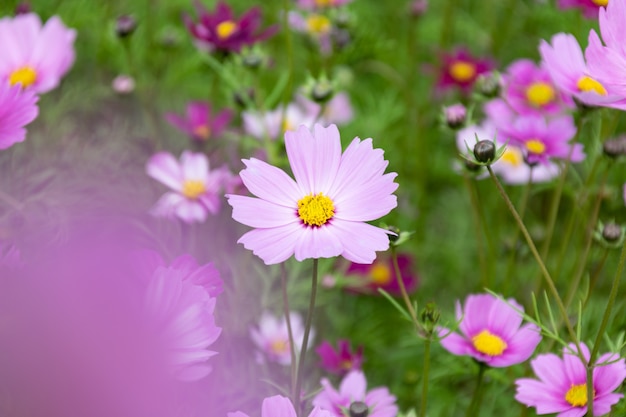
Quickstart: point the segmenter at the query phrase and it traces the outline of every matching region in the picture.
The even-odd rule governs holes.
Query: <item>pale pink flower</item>
[[[132,93],[135,89],[135,82],[134,78],[129,75],[121,74],[114,78],[111,85],[113,90],[118,94],[123,95],[127,95]]]
[[[257,358],[259,362],[263,362],[267,360],[271,362],[276,362],[282,365],[291,365],[291,350],[287,322],[284,316],[279,318],[268,312],[264,312],[259,320],[258,327],[252,327],[250,330],[250,337],[258,349],[258,353]],[[294,347],[296,352],[300,352],[304,336],[304,327],[301,316],[297,313],[291,312],[289,316],[294,342]],[[314,332],[312,328],[307,348],[310,346],[314,336]]]
[[[257,159],[243,160],[246,167],[240,174],[248,190],[259,198],[243,196],[228,195],[228,200],[233,208],[233,219],[255,228],[242,236],[238,241],[269,264],[281,263],[293,255],[299,261],[310,258],[326,258],[340,255],[356,263],[373,263],[377,252],[389,248],[388,231],[365,223],[385,215],[398,205],[393,193],[398,185],[394,181],[395,173],[383,174],[387,166],[382,150],[373,148],[373,141],[355,138],[342,155],[339,131],[335,125],[325,128],[316,124],[313,133],[303,125],[295,132],[285,132],[286,151],[296,182],[281,170]]]
[[[26,134],[26,130],[24,126],[33,121],[38,115],[38,109],[37,105],[38,97],[31,91],[24,91],[18,86],[10,86],[4,83],[0,83],[0,150],[8,148],[14,144],[25,140]]]
[[[250,135],[258,139],[263,140],[267,138],[275,140],[286,132],[294,130],[301,125],[311,128],[317,116],[306,111],[302,107],[295,104],[289,104],[284,111],[282,107],[264,113],[256,111],[247,111],[242,113],[245,132]]]
[[[297,414],[293,405],[289,399],[279,395],[268,397],[263,400],[261,413],[261,417],[297,417]],[[307,417],[333,417],[333,414],[326,410],[323,410],[318,407],[315,407]],[[249,417],[248,415],[239,411],[238,412],[228,413],[228,417]]]
[[[353,119],[354,114],[349,96],[345,91],[337,93],[326,103],[323,106],[303,96],[298,96],[296,99],[297,103],[303,108],[306,114],[323,125],[327,125],[334,124],[341,125],[349,123]]]
[[[39,16],[33,13],[0,19],[0,41],[3,51],[0,55],[0,82],[7,83],[11,85],[19,84],[25,89],[31,89],[37,93],[45,93],[57,87],[61,79],[73,64],[75,56],[73,45],[76,35],[76,30],[66,28],[60,18],[55,16],[49,19],[43,27]]]

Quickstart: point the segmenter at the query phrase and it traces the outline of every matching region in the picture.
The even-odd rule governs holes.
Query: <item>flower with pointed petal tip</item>
[[[363,358],[363,346],[359,346],[355,352],[352,352],[349,340],[342,339],[337,341],[337,351],[328,341],[324,341],[317,347],[316,352],[321,357],[321,367],[328,372],[339,375],[343,375],[352,370],[356,370],[361,369]]]
[[[524,362],[530,357],[541,340],[540,329],[533,324],[522,325],[523,317],[517,310],[523,311],[523,307],[511,299],[504,301],[490,294],[468,295],[463,308],[458,300],[456,306],[456,319],[460,321],[459,328],[460,334],[441,327],[438,332],[441,338],[441,345],[450,352],[456,355],[469,356],[492,367],[506,367]]]
[[[494,66],[491,60],[474,58],[465,48],[460,48],[449,54],[444,54],[442,58],[443,64],[440,77],[436,85],[440,89],[444,89],[456,86],[461,89],[464,93],[468,93],[476,80],[480,74],[486,73],[492,70]]]
[[[558,413],[556,417],[582,417],[586,415],[588,399],[587,387],[586,364],[590,356],[589,348],[582,342],[580,346],[585,360],[584,364],[576,354],[576,346],[571,344],[564,348],[562,359],[554,354],[541,354],[531,361],[531,366],[538,379],[526,378],[516,379],[517,390],[515,399],[526,406],[535,408],[538,415]],[[626,377],[626,365],[625,360],[615,353],[606,353],[599,357],[593,370],[593,416],[602,416],[608,414],[611,410],[611,406],[615,404],[622,398],[624,394],[614,392],[623,382]]]
[[[268,397],[263,400],[261,413],[261,417],[298,417],[290,399],[276,394],[276,396]],[[326,410],[323,410],[316,406],[307,417],[333,417],[333,414]],[[249,417],[248,415],[239,411],[238,412],[228,413],[228,417]]]
[[[346,272],[347,278],[350,278],[349,284],[346,288],[351,291],[367,294],[380,295],[379,288],[392,295],[397,296],[401,295],[401,292],[394,269],[392,257],[383,255],[383,257],[377,259],[371,264],[351,263]],[[412,257],[406,254],[400,253],[398,256],[398,264],[400,272],[405,288],[408,293],[414,292],[417,288],[418,282],[418,278],[413,269],[413,261]]]
[[[258,327],[254,327],[250,329],[250,335],[252,340],[259,350],[258,361],[262,363],[265,359],[284,365],[291,365],[291,355],[289,333],[286,319],[283,317],[277,318],[268,312],[264,312],[260,318]],[[296,352],[300,352],[304,336],[304,327],[301,316],[295,312],[291,312],[289,316]],[[308,346],[310,347],[315,333],[313,329],[311,329]]]
[[[392,194],[398,186],[394,181],[396,173],[383,174],[387,166],[382,149],[374,149],[372,139],[361,140],[356,137],[342,154],[339,130],[334,124],[326,128],[316,124],[313,133],[303,125],[295,132],[285,132],[286,151],[296,182],[281,170],[257,159],[243,160],[246,167],[240,174],[248,190],[259,198],[243,196],[228,195],[228,202],[233,208],[233,218],[241,223],[255,228],[242,236],[238,241],[262,259],[267,265],[283,262],[294,254],[297,261],[312,258],[326,258],[340,256],[357,263],[373,263],[377,251],[387,250],[389,246],[388,231],[365,223],[385,215],[397,206],[396,196]]]
[[[199,141],[206,141],[214,137],[219,137],[233,117],[233,112],[229,109],[222,110],[216,115],[211,115],[211,107],[210,103],[200,102],[190,102],[187,106],[186,111],[186,115],[183,117],[173,113],[168,113],[164,116],[170,124],[193,139]]]
[[[76,35],[76,31],[65,26],[59,17],[53,16],[43,26],[39,17],[33,13],[28,13],[9,18],[0,19],[0,44],[4,50],[0,57],[0,82],[12,85],[20,84],[24,89],[30,89],[37,93],[45,93],[57,87],[61,79],[73,64],[75,56],[73,45]]]
[[[24,91],[18,86],[10,86],[7,84],[0,84],[0,150],[8,148],[14,144],[25,140],[27,130],[23,127],[33,121],[38,116],[38,109],[37,105],[38,97],[31,91]]]

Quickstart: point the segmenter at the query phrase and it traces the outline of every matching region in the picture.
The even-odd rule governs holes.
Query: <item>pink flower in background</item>
[[[210,13],[198,0],[196,6],[199,22],[194,22],[190,16],[184,15],[184,22],[191,34],[196,40],[199,47],[211,51],[233,52],[238,53],[242,48],[264,40],[274,35],[278,31],[278,26],[272,26],[264,30],[259,30],[261,25],[261,11],[259,7],[254,7],[250,9],[239,18],[235,17],[230,6],[220,0],[217,5],[214,13]]]
[[[38,97],[31,91],[24,91],[18,86],[10,86],[2,82],[0,85],[0,149],[6,149],[16,143],[24,141],[26,136],[26,130],[24,126],[33,121],[38,116],[38,109],[37,105]]]
[[[325,125],[335,124],[340,125],[347,124],[353,119],[354,115],[353,109],[350,100],[349,95],[345,92],[340,92],[336,94],[323,106],[303,96],[298,96],[295,101],[303,108],[306,114],[313,118],[313,120],[318,120],[320,124]]]
[[[350,290],[367,294],[379,295],[378,289],[381,289],[393,295],[400,295],[401,292],[394,269],[392,258],[386,255],[377,259],[371,264],[351,263],[346,272],[347,278],[351,280],[347,286]],[[405,288],[410,293],[416,290],[418,282],[418,278],[413,269],[413,260],[411,256],[406,254],[398,254],[398,264]]]
[[[316,124],[313,133],[303,125],[295,132],[285,132],[286,151],[296,182],[283,171],[257,159],[243,160],[246,167],[240,174],[248,190],[258,198],[244,196],[228,195],[228,200],[233,208],[233,219],[254,228],[242,236],[238,241],[268,264],[276,264],[284,261],[294,254],[297,261],[311,258],[327,258],[341,255],[354,262],[369,263],[374,261],[377,252],[389,248],[388,231],[365,223],[380,218],[397,206],[396,196],[392,194],[398,186],[394,181],[395,173],[383,174],[389,162],[384,160],[383,150],[373,148],[373,141],[355,138],[342,154],[339,130],[335,125],[325,128]]]
[[[297,6],[303,9],[310,10],[328,8],[339,7],[348,4],[354,0],[297,0]]]
[[[190,102],[187,106],[186,111],[186,115],[183,117],[173,113],[166,113],[165,118],[170,124],[193,139],[199,141],[206,141],[212,138],[220,137],[226,127],[232,119],[233,113],[230,109],[226,109],[213,116],[210,103],[198,102]]]
[[[328,372],[339,375],[343,375],[352,370],[356,370],[361,369],[363,358],[363,347],[359,346],[353,353],[349,341],[344,339],[342,339],[337,341],[337,350],[327,341],[323,341],[316,350],[316,353],[321,357],[321,368]]]
[[[465,48],[460,48],[449,54],[444,54],[442,58],[443,64],[440,77],[437,83],[437,87],[441,89],[445,89],[457,86],[465,93],[469,92],[479,75],[488,72],[494,68],[493,64],[489,59],[474,58]]]
[[[286,132],[296,130],[301,124],[311,128],[317,116],[308,112],[300,106],[293,104],[289,104],[284,112],[282,107],[263,113],[255,111],[246,111],[242,113],[244,128],[246,133],[258,139],[263,140],[267,137],[272,140],[276,140]]]
[[[314,397],[312,402],[314,406],[318,406],[323,409],[332,411],[333,415],[337,417],[344,417],[344,409],[349,408],[351,403],[359,401],[365,403],[369,408],[369,412],[368,417],[395,417],[398,412],[398,408],[396,404],[396,399],[385,386],[372,389],[368,391],[366,378],[362,371],[358,370],[353,370],[346,375],[341,382],[338,391],[333,387],[328,379],[325,378],[320,381],[324,390]]]
[[[320,50],[323,55],[329,55],[332,51],[332,42],[333,22],[325,15],[317,13],[302,14],[295,11],[290,11],[288,15],[288,20],[290,28],[298,32],[306,33],[313,40],[319,44]]]
[[[291,356],[290,343],[287,322],[284,317],[277,318],[268,312],[264,312],[260,318],[258,327],[254,327],[250,329],[250,335],[252,340],[258,349],[258,361],[263,362],[266,360],[284,365],[291,365]],[[297,313],[291,312],[289,316],[296,352],[300,352],[304,336],[304,327],[301,316]],[[312,329],[309,338],[309,348],[313,338],[314,332]]]
[[[220,200],[223,186],[222,181],[223,175],[218,170],[210,171],[208,158],[203,154],[184,151],[179,162],[170,153],[162,152],[155,154],[148,162],[146,169],[148,175],[167,186],[172,190],[163,195],[153,208],[152,212],[155,216],[170,218],[177,217],[187,223],[200,222],[205,221],[208,213],[218,214],[221,204]]]
[[[439,328],[439,334],[442,338],[441,343],[444,348],[455,355],[469,356],[492,367],[506,367],[524,362],[530,357],[541,340],[540,329],[532,324],[522,325],[523,318],[520,312],[515,310],[523,311],[523,307],[511,298],[505,302],[489,294],[468,295],[463,308],[457,300],[456,307],[456,318],[460,323],[459,328],[460,334],[445,328]]]
[[[3,52],[0,56],[0,82],[12,85],[20,84],[24,89],[30,89],[38,93],[45,93],[57,87],[61,79],[73,64],[75,56],[73,45],[76,35],[76,30],[66,28],[58,16],[52,16],[43,27],[39,16],[33,13],[17,15],[13,18],[6,17],[0,20],[0,45],[3,45]]]
[[[599,9],[605,7],[609,2],[609,0],[558,0],[558,4],[559,8],[563,9],[574,8],[580,8],[586,18],[594,19],[598,17]]]
[[[534,62],[524,59],[520,59],[511,64],[508,68],[504,76],[505,89],[502,95],[507,102],[518,114],[525,115],[534,114],[543,115],[547,114],[552,115],[561,114],[566,107],[572,107],[571,99],[566,96],[562,95],[553,83],[549,73],[546,69],[537,66]]]
[[[575,354],[576,348],[573,343],[563,349],[563,357],[561,358],[554,354],[541,354],[531,361],[531,366],[538,379],[526,378],[516,379],[517,389],[516,400],[527,406],[536,408],[536,413],[540,415],[558,413],[557,417],[584,417],[587,413],[588,398],[587,393],[586,364]],[[598,358],[597,365],[593,370],[593,416],[602,416],[610,413],[612,405],[616,404],[623,397],[623,393],[613,393],[620,386],[626,377],[626,365],[624,359],[615,353],[606,353]],[[584,357],[588,362],[590,354],[586,344],[580,345]]]
[[[550,44],[542,40],[539,49],[546,69],[559,90],[575,98],[580,102],[589,106],[602,106],[626,110],[626,98],[608,92],[602,84],[589,75],[589,71],[579,44],[575,37],[569,34],[559,33],[552,37]]]
[[[261,417],[297,417],[297,414],[290,399],[279,395],[268,397],[263,400],[261,413]],[[320,409],[319,407],[315,407],[307,417],[333,417],[333,414],[328,411]],[[228,417],[249,417],[248,415],[239,411],[238,412],[228,413]]]

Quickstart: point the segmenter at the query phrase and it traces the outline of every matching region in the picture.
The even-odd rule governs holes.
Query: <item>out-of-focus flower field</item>
[[[247,0],[3,0],[0,5],[0,417],[288,417],[625,416],[626,342],[625,262],[626,245],[626,0],[281,0],[262,2]]]

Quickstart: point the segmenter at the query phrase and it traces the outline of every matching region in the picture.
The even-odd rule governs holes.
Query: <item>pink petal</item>
[[[450,333],[450,330],[444,327],[440,333],[440,337],[443,337],[440,342],[442,346],[448,351],[456,355],[462,356],[469,355],[474,351],[473,345],[465,338],[458,334],[454,332]]]
[[[182,188],[183,175],[182,170],[177,160],[170,153],[164,152],[160,152],[151,157],[147,164],[146,171],[149,176],[166,185],[174,190],[180,191]]]
[[[292,207],[287,207],[264,200],[245,196],[233,195],[228,195],[228,202],[233,208],[233,212],[232,217],[237,221],[248,226],[258,228],[269,228],[276,227],[292,223],[301,223],[296,213],[296,209]]]
[[[340,385],[339,391],[343,397],[348,397],[351,402],[358,401],[363,401],[366,393],[367,383],[365,376],[362,371],[358,370],[352,370],[344,377]]]
[[[291,402],[288,398],[278,395],[266,398],[263,400],[261,415],[263,417],[296,417],[296,413],[294,408]]]
[[[237,242],[243,244],[246,249],[252,250],[254,254],[258,256],[268,265],[282,262],[289,258],[294,252],[294,249],[297,242],[306,231],[305,228],[295,223],[287,225],[264,229],[255,229],[248,232],[241,237]]]
[[[297,201],[306,195],[294,181],[282,170],[257,159],[253,158],[249,160],[242,160],[247,167],[240,174],[244,184],[252,194],[264,200],[293,209],[297,208]]]
[[[333,232],[340,241],[343,247],[343,251],[341,255],[352,262],[364,264],[371,264],[376,258],[376,251],[384,251],[388,249],[389,245],[389,241],[388,236],[385,230],[370,225],[366,223],[345,221],[340,219],[333,219],[332,224]]]
[[[203,153],[195,153],[188,151],[184,151],[181,156],[180,160],[183,173],[184,180],[192,180],[205,181],[209,172],[209,165],[208,158]]]
[[[296,260],[300,261],[311,258],[326,258],[335,257],[341,255],[343,248],[342,244],[338,237],[334,234],[334,229],[332,225],[326,225],[316,228],[306,228],[306,232],[302,234],[295,247],[294,252]]]

